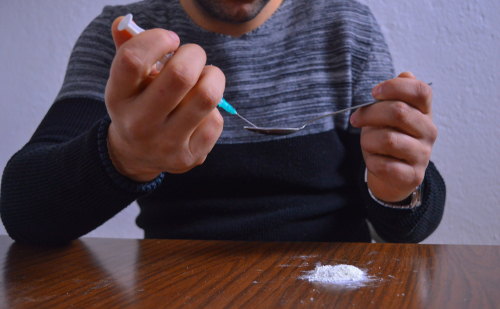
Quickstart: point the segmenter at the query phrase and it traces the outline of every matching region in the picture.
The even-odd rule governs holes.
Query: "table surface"
[[[500,308],[500,246],[328,243],[287,243],[112,239],[84,238],[62,247],[33,246],[15,243],[5,236],[0,236],[0,258],[3,264],[3,277],[0,283],[0,308],[106,307],[169,308],[419,308]],[[363,283],[329,284],[313,282],[303,279],[307,271],[313,270],[318,263],[322,265],[349,264],[366,270],[371,280]]]

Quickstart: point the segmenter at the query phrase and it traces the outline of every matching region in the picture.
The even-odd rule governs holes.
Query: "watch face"
[[[420,206],[422,203],[422,199],[423,183],[417,187],[412,194],[412,200],[410,204],[410,208],[414,208]]]

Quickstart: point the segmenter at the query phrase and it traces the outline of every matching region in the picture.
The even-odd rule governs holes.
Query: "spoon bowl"
[[[303,127],[299,128],[281,128],[277,127],[273,128],[259,127],[254,127],[246,126],[243,128],[253,132],[266,135],[287,135],[292,134],[303,129]]]

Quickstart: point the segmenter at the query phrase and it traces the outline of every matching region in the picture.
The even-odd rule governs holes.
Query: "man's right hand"
[[[150,181],[163,171],[171,173],[183,173],[202,163],[215,144],[222,131],[223,119],[216,106],[222,98],[225,86],[225,77],[221,70],[213,66],[206,66],[206,55],[203,49],[197,45],[189,44],[179,47],[179,39],[176,34],[162,29],[154,29],[146,31],[132,38],[126,31],[118,31],[117,26],[122,17],[113,22],[112,30],[117,52],[111,67],[110,75],[105,92],[106,107],[112,121],[108,133],[108,149],[112,162],[120,173],[138,182]],[[159,59],[172,51],[176,52],[159,74],[152,68]]]

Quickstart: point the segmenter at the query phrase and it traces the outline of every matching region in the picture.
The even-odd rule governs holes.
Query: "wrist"
[[[366,169],[365,170],[364,179],[370,193],[372,195],[377,199],[389,203],[397,203],[402,201],[408,198],[413,192],[414,188],[403,190],[390,185],[382,181],[377,178]]]
[[[367,169],[365,169],[365,173],[364,178],[366,184],[367,182],[367,188],[368,192],[372,199],[381,205],[392,208],[409,208],[411,209],[420,206],[422,203],[423,186],[423,182],[418,186],[412,190],[407,194],[403,193],[398,196],[402,195],[406,197],[402,198],[388,198],[391,200],[385,200],[381,199],[374,195],[370,188],[368,184],[368,180],[369,178]]]
[[[125,149],[132,149],[132,147],[125,145],[118,136],[118,134],[112,122],[111,123],[108,131],[107,142],[108,154],[113,165],[120,174],[136,182],[149,182],[156,178],[161,172],[146,169],[139,167],[135,160],[129,158],[136,157],[129,151],[122,151]]]

